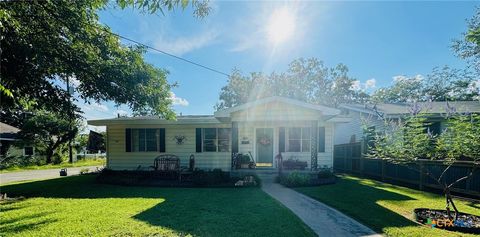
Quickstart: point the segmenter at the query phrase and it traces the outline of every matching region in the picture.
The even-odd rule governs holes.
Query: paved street
[[[6,184],[6,183],[22,181],[33,180],[45,179],[60,178],[59,173],[60,169],[50,169],[46,170],[34,170],[15,172],[4,173],[0,174],[0,184]],[[74,175],[78,175],[81,169],[87,168],[91,171],[96,170],[96,167],[102,168],[99,166],[88,166],[84,167],[67,168],[68,176]]]

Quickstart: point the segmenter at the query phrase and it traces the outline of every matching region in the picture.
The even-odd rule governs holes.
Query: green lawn
[[[145,187],[128,187],[98,184],[94,182],[95,175],[87,175],[2,186],[1,191],[11,196],[26,196],[26,200],[0,204],[0,236],[182,236],[186,235],[203,236],[314,236],[313,232],[291,212],[258,188],[167,188]]]
[[[105,159],[97,158],[99,159],[90,159],[80,160],[74,163],[69,163],[67,162],[59,164],[53,164],[37,166],[37,165],[32,166],[18,167],[11,167],[6,169],[0,170],[0,173],[15,172],[23,171],[28,170],[33,170],[52,169],[69,168],[73,167],[92,166],[104,166],[105,164]]]
[[[343,176],[337,184],[315,187],[296,188],[296,190],[320,201],[344,213],[375,230],[388,236],[474,236],[465,234],[434,229],[416,224],[413,220],[413,209],[422,207],[440,209],[445,208],[445,201],[443,196],[388,184],[367,179],[362,179],[349,176]],[[480,215],[480,204],[476,204],[460,201],[455,202],[460,211]]]

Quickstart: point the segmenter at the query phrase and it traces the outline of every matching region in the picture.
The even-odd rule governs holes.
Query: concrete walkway
[[[36,170],[21,171],[17,172],[0,173],[0,184],[6,184],[6,183],[23,181],[34,180],[45,179],[60,178],[59,174],[60,168],[56,169]],[[91,171],[95,171],[97,168],[102,168],[102,166],[87,166],[83,167],[77,167],[67,168],[67,172],[68,176],[74,175],[78,175],[81,169],[87,168]]]
[[[372,230],[338,211],[322,203],[286,187],[276,183],[275,184],[271,178],[262,177],[262,189],[268,194],[279,201],[293,212],[319,236],[341,236],[345,237],[362,236],[381,236]]]

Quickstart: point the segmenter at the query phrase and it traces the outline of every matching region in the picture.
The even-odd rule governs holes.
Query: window
[[[204,128],[203,131],[203,151],[206,152],[229,152],[230,150],[230,139],[231,129],[229,128]]]
[[[310,128],[289,128],[288,131],[288,146],[287,151],[290,152],[310,152],[310,147],[311,139]]]
[[[136,152],[152,152],[161,151],[159,150],[160,144],[160,129],[131,129],[131,151]]]
[[[24,147],[24,156],[32,156],[34,155],[34,151],[33,147]]]

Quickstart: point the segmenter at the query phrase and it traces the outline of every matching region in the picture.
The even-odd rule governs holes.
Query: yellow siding
[[[173,154],[179,156],[181,160],[181,166],[188,166],[190,154],[194,154],[195,158],[195,167],[205,169],[221,168],[223,170],[229,170],[231,163],[231,152],[207,152],[195,153],[196,143],[195,128],[220,127],[230,127],[229,123],[220,125],[112,125],[107,127],[108,133],[108,168],[118,170],[131,170],[135,169],[139,166],[143,169],[148,169],[153,163],[154,158],[161,154]],[[125,152],[125,128],[165,128],[166,149],[166,153],[154,152]],[[174,139],[174,135],[183,135],[187,138],[182,145],[178,145]]]

